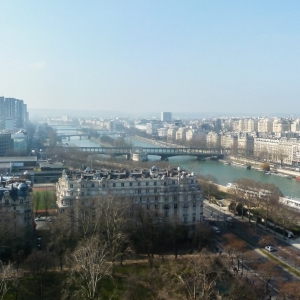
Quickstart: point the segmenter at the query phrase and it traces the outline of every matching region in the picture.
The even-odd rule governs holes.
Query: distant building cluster
[[[300,162],[300,119],[292,118],[265,117],[255,118],[240,118],[232,117],[183,120],[174,118],[171,112],[161,112],[160,118],[144,119],[132,119],[124,118],[104,119],[98,118],[77,120],[81,126],[86,126],[101,130],[116,131],[121,131],[125,128],[133,131],[137,129],[144,132],[148,137],[168,142],[195,147],[222,148],[231,149],[232,155],[247,155],[261,158],[267,161],[297,166]],[[60,121],[71,121],[69,117],[62,117]]]

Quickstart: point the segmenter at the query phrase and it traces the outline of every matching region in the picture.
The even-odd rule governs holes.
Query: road
[[[241,220],[239,218],[235,218],[235,224],[234,228],[227,227],[225,221],[227,217],[232,217],[232,214],[224,209],[216,208],[212,205],[205,203],[203,212],[206,220],[213,220],[215,224],[220,230],[220,234],[217,239],[217,241],[220,245],[224,244],[225,239],[221,237],[227,233],[233,233],[239,237],[243,237],[246,241],[249,241],[248,246],[249,250],[245,254],[244,262],[248,265],[252,267],[254,271],[258,270],[259,265],[269,260],[269,258],[257,247],[252,246],[254,245],[258,245],[259,239],[267,234],[262,231],[256,229],[255,223]],[[294,248],[289,244],[277,239],[278,244],[275,247],[276,251],[271,253],[275,256],[294,267],[295,263],[295,257],[299,257],[299,250]],[[271,279],[270,284],[273,288],[274,296],[279,288],[282,282],[300,281],[300,279],[279,265],[276,268],[276,278]],[[298,268],[300,265],[300,258],[296,261]]]

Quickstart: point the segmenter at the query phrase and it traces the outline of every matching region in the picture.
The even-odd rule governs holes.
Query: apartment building
[[[238,135],[234,133],[227,133],[222,135],[221,136],[221,146],[222,148],[226,148],[237,149],[238,147]]]
[[[291,129],[291,125],[289,121],[285,119],[274,119],[273,124],[273,132],[275,133],[279,133],[292,130]]]
[[[298,140],[293,138],[294,139],[282,138],[255,138],[254,143],[254,155],[268,160],[277,163],[284,163],[289,165],[293,165],[297,161],[298,149],[300,149],[300,145]]]
[[[269,118],[262,118],[258,120],[258,130],[257,130],[258,132],[267,133],[271,133],[273,130],[273,120]]]
[[[212,148],[219,148],[221,144],[221,136],[215,132],[212,131],[210,132],[206,135],[206,143],[207,147]]]
[[[21,242],[29,242],[33,234],[34,226],[32,210],[32,205],[30,196],[31,190],[31,181],[28,181],[23,178],[16,178],[4,177],[0,176],[0,222],[1,226],[5,226],[7,234],[9,234],[8,239],[12,240],[17,236]]]
[[[23,100],[16,99],[14,98],[10,98],[0,97],[0,130],[9,129],[9,130],[17,128],[23,128],[27,125],[28,119],[27,105],[26,104],[25,105]]]
[[[187,129],[182,127],[180,128],[176,131],[176,141],[186,142],[184,141],[186,141],[186,135]]]
[[[0,133],[0,157],[3,156],[5,156],[9,151],[13,149],[13,141],[10,133]]]
[[[174,128],[169,128],[167,134],[167,141],[170,141],[171,142],[176,140],[176,134],[178,127],[172,127]]]
[[[182,223],[191,224],[202,221],[203,217],[203,197],[201,188],[196,178],[194,173],[189,173],[179,168],[159,169],[153,166],[150,170],[144,169],[124,170],[120,171],[108,170],[100,170],[95,173],[84,172],[80,173],[68,173],[64,172],[56,185],[56,189],[58,212],[62,214],[72,210],[76,210],[76,204],[89,205],[91,199],[96,199],[101,202],[101,196],[113,195],[114,196],[127,198],[131,204],[131,212],[133,217],[137,207],[142,207],[147,210],[152,210],[169,219],[178,218]]]

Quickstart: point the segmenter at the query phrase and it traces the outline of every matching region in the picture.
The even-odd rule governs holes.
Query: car
[[[265,249],[269,251],[270,252],[272,252],[276,250],[271,246],[266,246]]]
[[[35,221],[41,221],[42,220],[41,216],[37,216],[35,219]]]
[[[212,226],[212,230],[217,234],[221,233],[220,232],[219,228],[215,226]]]
[[[53,221],[52,220],[52,218],[48,217],[47,220],[49,222]]]

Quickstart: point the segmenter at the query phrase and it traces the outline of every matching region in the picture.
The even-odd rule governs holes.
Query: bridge
[[[97,154],[101,154],[113,156],[118,156],[125,155],[129,159],[131,158],[133,153],[137,153],[149,155],[153,155],[160,156],[161,160],[165,160],[170,157],[177,156],[194,156],[198,159],[202,159],[210,157],[218,159],[223,158],[226,153],[226,149],[214,148],[169,148],[135,147],[70,147],[70,149],[78,150]]]
[[[76,133],[72,134],[58,134],[57,137],[64,139],[68,139],[69,141],[71,137],[75,137],[75,136],[80,138],[81,140],[81,137],[85,136],[85,138],[86,136],[89,140],[90,136],[88,133]]]

